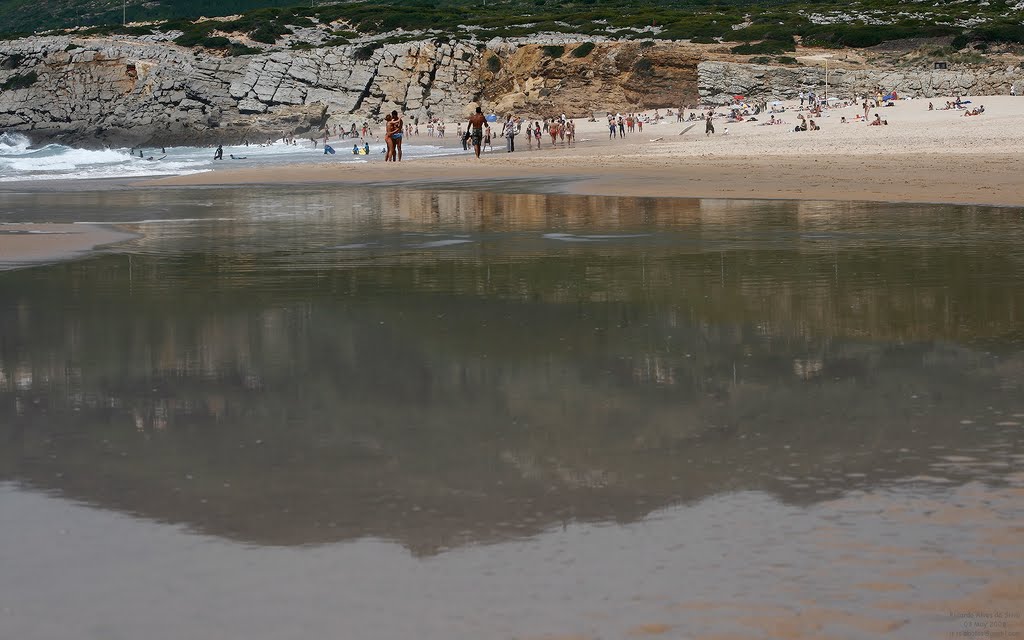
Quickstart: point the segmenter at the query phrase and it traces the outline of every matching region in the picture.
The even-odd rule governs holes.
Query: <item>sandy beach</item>
[[[983,116],[965,116],[963,110],[943,110],[945,98],[930,99],[937,110],[928,111],[928,99],[904,100],[876,110],[889,124],[876,127],[853,121],[861,107],[832,108],[817,119],[820,131],[794,132],[798,104],[788,103],[780,125],[763,125],[769,116],[762,113],[757,122],[727,123],[724,117],[715,119],[716,134],[705,137],[703,122],[680,136],[689,123],[677,123],[674,117],[611,141],[602,115],[597,122],[576,121],[579,141],[575,147],[551,146],[549,136],[543,136],[541,150],[527,148],[524,134],[517,137],[516,153],[506,153],[502,139],[479,161],[457,147],[455,155],[386,165],[380,157],[359,165],[325,162],[323,166],[296,165],[254,169],[233,169],[141,182],[141,186],[412,182],[485,184],[494,180],[555,178],[568,180],[567,190],[576,193],[631,196],[851,200],[1024,206],[1024,185],[1020,178],[1024,162],[1024,97],[972,97],[970,107],[986,106]],[[420,135],[412,141],[436,144],[441,140]],[[444,141],[455,147],[457,140],[453,132]]]

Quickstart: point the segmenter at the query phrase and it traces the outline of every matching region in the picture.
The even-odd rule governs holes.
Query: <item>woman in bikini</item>
[[[389,114],[385,116],[385,142],[386,146],[385,161],[392,161],[394,157],[395,149],[394,139],[393,139],[391,134],[394,132],[392,115]]]

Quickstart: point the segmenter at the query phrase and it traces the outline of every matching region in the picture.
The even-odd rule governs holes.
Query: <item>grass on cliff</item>
[[[297,4],[292,0],[131,0],[127,6],[127,20],[170,20],[161,30],[182,30],[178,43],[188,46],[210,46],[221,32],[243,34],[261,43],[274,44],[297,27],[318,27],[328,37],[356,38],[419,31],[436,38],[464,38],[470,33],[481,41],[496,37],[521,37],[546,32],[638,39],[696,40],[702,42],[729,42],[752,54],[776,54],[790,50],[788,43],[798,36],[807,44],[829,47],[869,47],[889,40],[951,35],[958,50],[971,45],[1024,44],[1024,12],[1009,0],[990,0],[985,4],[940,0],[927,3],[904,3],[891,0],[804,0],[799,2],[783,0],[606,0],[390,0]],[[98,27],[96,33],[147,34],[153,27],[121,26],[121,4],[115,0],[50,0],[47,15],[40,15],[37,4],[24,0],[0,0],[0,33],[82,25]],[[192,22],[198,16],[237,15],[242,17],[228,21],[206,20]],[[967,19],[986,21],[970,29],[954,26]],[[823,19],[839,19],[838,24],[822,24]]]

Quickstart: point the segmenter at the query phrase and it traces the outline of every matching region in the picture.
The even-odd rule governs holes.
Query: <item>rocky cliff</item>
[[[65,37],[24,39],[0,46],[0,86],[35,81],[0,93],[0,129],[24,130],[36,137],[83,142],[93,140],[118,143],[232,140],[308,132],[336,120],[362,118],[395,107],[415,113],[454,113],[475,97],[477,84],[472,80],[480,56],[478,51],[454,44],[419,43],[383,46],[365,60],[357,60],[351,47],[276,52],[242,57],[221,56],[199,49],[194,50],[167,43],[136,40],[81,40]]]
[[[55,140],[78,144],[168,144],[224,142],[277,138],[285,134],[314,135],[325,126],[374,120],[395,108],[412,118],[461,119],[478,102],[489,111],[537,117],[563,112],[578,118],[606,112],[728,102],[735,93],[760,98],[788,98],[803,90],[823,90],[825,82],[824,62],[806,61],[804,65],[770,66],[728,62],[728,48],[669,42],[530,43],[496,40],[485,43],[417,41],[368,46],[364,43],[322,48],[280,48],[237,58],[215,50],[181,47],[170,41],[172,35],[90,38],[62,35],[0,42],[0,130],[24,130],[36,141]],[[873,91],[878,86],[910,95],[931,96],[1006,93],[1013,82],[1024,88],[1019,66],[944,70],[830,69],[829,84],[832,95],[847,96]]]
[[[1006,94],[1014,82],[1020,90],[1024,84],[1024,74],[1020,67],[965,67],[950,69],[905,68],[883,69],[864,69],[830,68],[828,72],[828,94],[840,97],[852,97],[858,95],[874,95],[876,88],[895,91],[907,97],[941,97]],[[826,71],[822,60],[814,65],[790,66],[774,66],[715,61],[705,61],[698,64],[699,93],[703,101],[718,104],[730,103],[736,94],[761,99],[786,99],[795,97],[799,92],[813,90],[820,93],[825,89]]]
[[[596,111],[667,106],[696,101],[698,55],[682,45],[643,46],[637,43],[603,43],[577,58],[571,45],[560,49],[501,42],[493,48],[454,42],[442,43],[427,41],[384,45],[370,53],[353,45],[302,50],[281,50],[254,55],[233,57],[148,38],[91,39],[57,36],[0,42],[0,128],[26,131],[36,139],[55,139],[73,143],[154,144],[242,140],[312,132],[326,125],[347,125],[397,109],[413,117],[463,118],[471,104],[482,102],[490,110],[536,116],[565,112],[580,117]]]

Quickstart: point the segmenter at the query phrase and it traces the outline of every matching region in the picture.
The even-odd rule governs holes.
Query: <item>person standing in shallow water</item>
[[[223,158],[223,149],[222,145],[218,145],[218,146],[215,152],[214,159],[215,160],[222,160]],[[140,152],[140,157],[141,155],[141,150]]]

